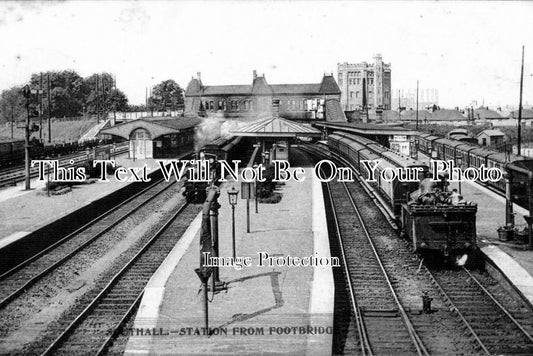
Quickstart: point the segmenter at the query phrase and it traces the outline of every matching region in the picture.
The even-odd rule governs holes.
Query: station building
[[[367,97],[367,104],[369,109],[380,109],[391,110],[391,63],[384,63],[381,54],[375,54],[373,63],[362,62],[358,63],[338,63],[338,81],[342,94],[340,101],[343,110],[348,111],[359,110],[363,108],[363,97],[365,92]]]
[[[195,127],[202,121],[198,118],[190,117],[186,118],[180,117],[170,119],[159,117],[146,117],[105,128],[100,131],[100,135],[108,135],[129,141],[129,158],[134,159],[161,158],[171,158],[194,147],[195,133]]]
[[[347,121],[344,113],[340,106],[341,91],[332,74],[324,74],[320,83],[302,84],[269,84],[264,74],[260,76],[253,70],[252,85],[218,85],[214,86],[204,85],[201,79],[201,73],[197,73],[197,77],[190,80],[185,92],[185,116],[199,116],[224,118],[251,122],[261,118],[272,116],[272,102],[279,102],[279,116],[290,120],[302,122],[327,121]]]

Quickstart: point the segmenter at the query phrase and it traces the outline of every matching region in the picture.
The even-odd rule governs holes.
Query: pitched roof
[[[185,95],[190,96],[204,95],[208,96],[223,95],[243,95],[294,94],[315,94],[319,95],[330,94],[340,94],[341,91],[332,75],[324,75],[320,83],[300,84],[268,84],[264,76],[256,77],[253,81],[252,85],[227,85],[203,86],[200,80],[193,78],[189,83]]]
[[[467,119],[457,110],[446,109],[435,110],[431,115],[431,120],[455,121],[463,121]]]
[[[192,94],[198,93],[201,91],[202,83],[197,79],[193,77],[189,83],[186,89],[186,92]]]
[[[522,118],[533,118],[533,109],[524,109],[523,107],[522,112]],[[518,110],[514,110],[516,111],[511,111],[511,114],[510,112],[509,117],[519,118],[518,117]]]
[[[343,111],[339,101],[335,99],[330,99],[332,100],[326,100],[325,117],[327,122],[346,122],[347,120],[344,111]]]
[[[182,130],[192,128],[201,122],[201,120],[196,118],[188,118],[166,119],[159,117],[154,117],[150,118],[142,118],[135,120],[129,121],[113,126],[99,130],[99,134],[109,134],[119,136],[128,139],[133,130],[141,128],[147,130],[150,134],[152,139],[165,135],[176,133],[178,133]]]
[[[503,117],[497,112],[493,110],[483,108],[479,108],[474,110],[474,116],[477,120],[478,116],[481,119],[498,119]]]
[[[252,86],[248,85],[221,85],[217,86],[204,86],[203,89],[202,94],[207,96],[212,95],[233,95],[238,94],[243,95],[247,95],[251,94],[252,90]]]
[[[270,117],[265,119],[257,121],[242,127],[234,131],[230,131],[230,134],[237,136],[270,137],[285,137],[308,136],[320,136],[322,132],[308,125],[301,124],[278,117]]]
[[[479,136],[483,134],[485,134],[489,136],[505,136],[505,134],[501,131],[497,129],[486,129],[488,130],[484,130],[477,134],[479,135],[476,136]]]
[[[320,84],[320,86],[319,90],[321,93],[328,94],[337,94],[341,93],[341,91],[335,80],[332,75],[324,75]]]
[[[315,93],[320,93],[320,84],[277,84],[275,85],[270,85],[274,94],[292,94]]]
[[[271,88],[267,82],[265,76],[260,76],[262,77],[257,77],[253,80],[251,92],[254,94],[269,94],[273,93]]]

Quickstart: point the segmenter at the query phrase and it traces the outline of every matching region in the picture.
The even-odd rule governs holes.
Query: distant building
[[[488,129],[482,131],[477,135],[478,143],[479,145],[484,146],[494,146],[502,144],[505,142],[505,134],[501,131],[497,129]]]
[[[367,104],[369,109],[381,108],[387,110],[391,109],[391,67],[390,63],[383,63],[381,54],[374,55],[374,63],[361,62],[359,63],[338,63],[338,83],[341,90],[341,107],[346,111],[358,110],[363,108],[363,82],[366,83]]]
[[[398,103],[402,107],[409,109],[409,108],[416,109],[416,88],[411,88],[409,89],[395,89],[392,94],[392,105],[394,108],[398,108]],[[438,89],[434,88],[419,88],[418,103],[419,110],[426,108],[428,109],[434,106],[434,105],[439,106],[439,93]]]
[[[287,119],[306,122],[314,120],[341,121],[347,121],[344,113],[340,106],[340,100],[341,92],[332,74],[324,75],[320,83],[302,84],[269,84],[264,75],[259,76],[254,69],[252,83],[244,85],[203,85],[200,72],[190,81],[185,92],[185,116],[202,116],[224,118],[246,121],[253,121],[263,117],[271,116],[274,107],[272,102],[276,102],[275,110],[279,112],[279,116]]]

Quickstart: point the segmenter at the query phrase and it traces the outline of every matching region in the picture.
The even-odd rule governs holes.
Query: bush
[[[258,201],[259,203],[268,204],[275,204],[280,202],[282,198],[282,195],[279,193],[273,193],[273,194],[267,197],[261,198],[263,197],[259,197]]]
[[[257,194],[259,198],[267,198],[271,196],[276,186],[276,182],[273,182],[274,176],[274,165],[270,165],[266,167],[264,174],[265,181],[263,182],[258,182],[257,185]]]

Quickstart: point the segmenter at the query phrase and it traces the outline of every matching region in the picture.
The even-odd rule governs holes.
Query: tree
[[[81,115],[86,97],[86,90],[84,87],[84,80],[76,71],[67,70],[65,71],[42,72],[43,84],[43,90],[47,91],[47,79],[49,74],[50,80],[51,97],[50,110],[51,117],[72,117]],[[34,89],[39,89],[40,85],[41,77],[40,73],[36,73],[31,75],[30,86]],[[47,95],[43,95],[43,100],[44,106],[48,105],[46,99]]]
[[[110,90],[105,100],[105,107],[109,108],[110,111],[126,111],[128,108],[128,100],[125,94],[120,90],[115,88]]]
[[[115,85],[113,76],[108,73],[97,73],[99,74],[94,74],[84,79],[84,91],[86,94],[86,112],[92,114],[102,113],[106,114],[113,109],[109,106],[110,104],[109,98],[111,95],[111,91],[114,90]],[[117,99],[116,94],[114,92],[115,99]]]
[[[181,105],[184,103],[183,94],[183,90],[174,80],[170,79],[162,82],[158,84],[153,88],[151,98],[150,96],[149,101],[155,110],[159,110],[163,111],[169,109],[171,110],[176,109],[177,105]]]
[[[0,95],[0,120],[3,122],[16,122],[24,118],[26,114],[25,107],[25,100],[21,92],[21,87],[13,87],[3,91]]]

